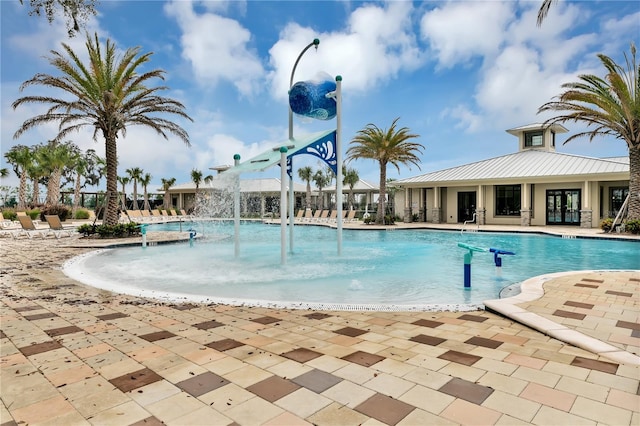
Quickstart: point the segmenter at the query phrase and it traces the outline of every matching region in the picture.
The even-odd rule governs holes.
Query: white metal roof
[[[280,178],[262,178],[258,179],[240,179],[240,189],[242,193],[259,192],[280,192],[281,189]],[[205,190],[215,188],[229,187],[232,183],[232,179],[220,179],[221,175],[215,176],[211,183],[202,183],[200,186],[200,190]],[[180,192],[195,191],[195,184],[191,182],[190,182],[172,186],[168,192]],[[306,185],[294,182],[294,192],[306,192]],[[288,180],[286,186],[288,191]]]
[[[599,174],[629,174],[629,168],[628,159],[625,163],[619,157],[603,159],[538,150],[528,150],[451,168],[433,172],[395,181],[394,184],[437,183],[449,182],[454,183],[460,183],[464,181],[531,179],[549,177],[598,175]]]
[[[517,136],[522,133],[529,130],[539,130],[544,128],[544,123],[534,123],[506,130],[510,134]],[[569,131],[563,126],[559,124],[553,124],[548,127],[556,133],[565,133]]]

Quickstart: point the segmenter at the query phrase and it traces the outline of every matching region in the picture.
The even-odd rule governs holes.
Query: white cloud
[[[435,53],[440,67],[449,68],[459,64],[464,64],[474,57],[493,56],[500,48],[504,41],[506,27],[514,15],[515,3],[511,2],[479,1],[471,2],[465,1],[463,2],[449,2],[424,14],[420,25],[422,37],[430,46]]]
[[[424,61],[411,26],[411,13],[413,9],[410,2],[390,2],[383,7],[371,5],[361,6],[351,13],[346,30],[329,33],[318,33],[313,30],[294,23],[288,24],[280,34],[280,39],[270,50],[270,63],[274,70],[269,75],[272,85],[272,96],[278,99],[285,99],[288,93],[290,74],[295,61],[303,48],[316,38],[321,39],[317,52],[308,52],[300,62],[293,82],[313,78],[318,71],[323,71],[332,76],[341,75],[345,85],[352,92],[364,91],[383,84],[388,80],[397,76],[400,71],[417,69]]]
[[[166,12],[171,16],[175,17],[182,30],[181,42],[183,50],[182,56],[190,62],[196,78],[200,84],[207,86],[216,86],[221,79],[231,82],[242,95],[248,96],[254,94],[260,87],[259,83],[263,74],[263,69],[257,54],[249,48],[251,40],[251,33],[236,21],[213,13],[206,13],[198,14],[194,9],[191,1],[172,1],[165,6]]]

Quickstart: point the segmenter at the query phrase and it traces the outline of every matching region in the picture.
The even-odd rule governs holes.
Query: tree
[[[561,86],[565,91],[556,97],[557,100],[546,103],[539,108],[538,112],[565,112],[563,114],[544,121],[545,126],[571,121],[585,123],[588,129],[571,136],[563,143],[567,143],[577,138],[588,136],[590,141],[597,136],[613,136],[624,141],[628,145],[630,178],[629,183],[629,202],[628,219],[640,219],[640,68],[636,58],[636,47],[632,42],[630,57],[625,53],[626,68],[618,64],[605,54],[597,54],[606,71],[604,78],[593,75],[578,75],[579,81],[566,83]]]
[[[7,162],[13,166],[13,170],[19,178],[18,202],[17,207],[18,210],[26,210],[26,198],[27,178],[28,170],[34,160],[32,151],[29,147],[22,145],[15,145],[10,150],[5,153],[5,158]]]
[[[8,168],[4,167],[6,168],[0,168],[0,177],[7,177],[9,175],[9,171]]]
[[[141,176],[139,180],[142,186],[143,186],[144,195],[144,206],[143,208],[148,211],[150,210],[150,206],[148,196],[148,186],[151,182],[152,176],[150,173],[145,173],[145,174]]]
[[[547,16],[550,9],[553,4],[553,3],[557,3],[558,0],[543,0],[543,1],[539,9],[537,17],[537,26],[541,26],[544,20]]]
[[[48,144],[38,151],[38,162],[41,164],[48,176],[47,189],[47,196],[45,202],[46,206],[58,205],[60,197],[60,187],[61,177],[64,169],[70,166],[73,161],[71,151],[71,144],[69,142],[61,144],[53,143]]]
[[[127,173],[130,179],[133,184],[133,209],[138,211],[139,207],[138,202],[137,183],[141,178],[144,172],[141,168],[137,167],[126,169],[126,173]]]
[[[42,86],[59,90],[68,95],[65,99],[42,95],[27,96],[20,98],[13,103],[14,110],[24,104],[44,104],[50,106],[46,112],[26,120],[16,132],[13,138],[18,138],[25,132],[38,125],[54,122],[59,123],[59,132],[55,139],[57,141],[84,127],[92,127],[95,141],[100,132],[105,140],[107,189],[108,197],[104,223],[108,225],[118,224],[117,187],[118,180],[117,165],[117,136],[126,136],[127,125],[140,125],[150,127],[167,140],[170,133],[180,138],[186,145],[190,145],[188,133],[179,125],[167,119],[164,115],[174,115],[192,121],[184,111],[184,106],[178,101],[160,96],[158,92],[166,90],[166,86],[146,87],[149,81],[156,78],[164,79],[164,71],[157,69],[138,73],[138,69],[150,60],[152,52],[140,55],[140,47],[130,48],[120,54],[114,43],[107,39],[106,48],[102,49],[96,32],[93,39],[87,35],[88,64],[83,63],[78,55],[66,43],[61,44],[67,56],[54,50],[48,59],[49,63],[61,73],[60,77],[39,73],[22,84],[21,91],[30,86]]]
[[[169,190],[176,182],[176,178],[171,177],[173,178],[161,178],[161,187],[164,192],[163,199],[163,207],[166,209],[170,208],[170,203]]]
[[[422,154],[423,145],[410,140],[419,137],[419,135],[409,133],[409,129],[405,127],[395,130],[399,117],[392,122],[391,127],[387,130],[383,130],[371,123],[366,125],[364,129],[360,130],[352,140],[347,151],[347,160],[362,159],[370,159],[378,161],[380,169],[378,208],[376,219],[376,224],[384,224],[385,209],[387,164],[393,164],[399,172],[399,165],[415,164],[420,170],[418,153]]]
[[[126,199],[126,185],[130,182],[130,178],[125,176],[121,176],[117,178],[118,182],[122,185],[121,202],[122,211],[127,210]]]
[[[209,183],[213,180],[213,176],[212,175],[208,175],[204,178],[202,171],[196,169],[192,169],[191,174],[191,179],[196,186],[196,195],[199,191],[199,187],[203,181],[208,184]]]
[[[310,183],[313,178],[313,171],[310,166],[306,166],[298,169],[298,175],[300,179],[306,182],[306,190],[305,205],[305,209],[311,209],[311,187]]]
[[[319,191],[319,196],[318,194],[319,202],[319,206],[316,207],[324,210],[324,198],[322,192],[323,188],[327,187],[330,183],[330,177],[321,169],[315,172],[312,178],[315,184]]]
[[[356,169],[350,168],[343,166],[343,185],[349,186],[348,205],[349,210],[353,210],[353,207],[355,203],[354,197],[354,193],[353,191],[355,186],[359,180],[359,175]]]
[[[97,14],[95,7],[99,0],[29,0],[29,4],[31,8],[28,15],[36,15],[38,16],[45,15],[50,24],[54,21],[57,13],[61,12],[65,18],[67,30],[70,37],[74,36],[89,18]],[[24,4],[24,0],[20,0],[20,4]]]
[[[82,179],[87,172],[88,164],[87,157],[79,152],[74,152],[72,155],[72,162],[71,169],[75,172],[74,201],[72,211],[72,217],[74,217],[78,209],[80,202],[80,195],[82,183]]]

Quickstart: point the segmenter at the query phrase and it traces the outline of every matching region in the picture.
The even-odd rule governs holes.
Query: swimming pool
[[[451,305],[452,309],[460,309],[461,305],[480,306],[484,300],[497,298],[501,289],[537,275],[570,270],[614,269],[637,269],[640,265],[640,244],[636,242],[587,239],[569,239],[531,234],[485,233],[466,233],[426,230],[343,230],[343,253],[337,256],[336,230],[318,226],[297,226],[295,234],[295,249],[284,266],[280,264],[280,227],[246,222],[240,226],[240,256],[235,259],[232,223],[197,223],[198,234],[217,238],[205,238],[194,243],[157,246],[145,248],[135,247],[108,250],[75,260],[64,268],[68,274],[90,285],[131,294],[184,300],[288,306],[324,306],[339,308],[346,306],[436,306]],[[475,253],[473,257],[471,290],[463,288],[463,257],[467,250],[457,247],[458,242],[485,248],[491,247],[515,252],[516,256],[503,256],[503,265],[498,274],[492,253]],[[161,229],[177,229],[178,224],[170,224]]]

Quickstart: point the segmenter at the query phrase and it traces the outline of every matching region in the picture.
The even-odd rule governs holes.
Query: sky
[[[540,28],[535,24],[540,1],[479,1],[461,0],[428,2],[282,1],[101,0],[97,16],[88,22],[85,31],[116,43],[120,51],[139,45],[141,53],[154,52],[143,70],[164,69],[166,80],[152,83],[169,87],[161,94],[181,101],[193,122],[172,117],[190,133],[190,148],[175,136],[165,140],[150,129],[133,125],[118,139],[119,175],[125,175],[126,168],[139,167],[153,176],[149,191],[157,190],[162,178],[176,178],[177,183],[189,183],[191,169],[216,174],[208,168],[233,163],[234,154],[241,154],[241,162],[281,144],[288,139],[288,87],[293,64],[304,47],[317,38],[321,41],[317,50],[309,49],[299,61],[293,82],[311,80],[319,75],[342,76],[342,152],[346,151],[354,135],[370,123],[386,130],[397,117],[399,126],[408,128],[424,147],[419,166],[388,167],[387,178],[404,178],[516,152],[518,140],[504,130],[546,120],[550,116],[537,114],[538,108],[561,93],[561,84],[577,80],[579,74],[605,75],[597,54],[603,53],[622,65],[631,42],[640,42],[640,2],[608,0],[558,1]],[[57,133],[57,125],[38,126],[14,140],[13,134],[25,120],[45,110],[40,106],[22,106],[14,110],[10,104],[21,96],[42,93],[42,89],[31,87],[20,92],[20,84],[40,72],[58,75],[46,60],[52,50],[61,51],[64,42],[82,57],[86,55],[84,31],[69,39],[62,17],[49,24],[43,17],[29,16],[28,7],[17,0],[1,0],[0,102],[2,167],[12,169],[3,156],[15,144],[34,145],[52,139]],[[559,136],[557,151],[594,157],[628,156],[625,142],[611,138],[583,139],[561,145],[567,137],[584,129],[579,124],[567,123],[568,133]],[[336,128],[336,120],[320,121],[295,116],[294,136]],[[104,140],[88,129],[67,137],[83,150],[94,149],[104,157]],[[373,159],[349,162],[363,180],[378,183],[380,166]],[[294,170],[303,166],[322,167],[313,156],[296,156]],[[279,169],[275,167],[263,173],[246,177],[279,177]],[[18,179],[12,172],[1,185],[17,185]]]

